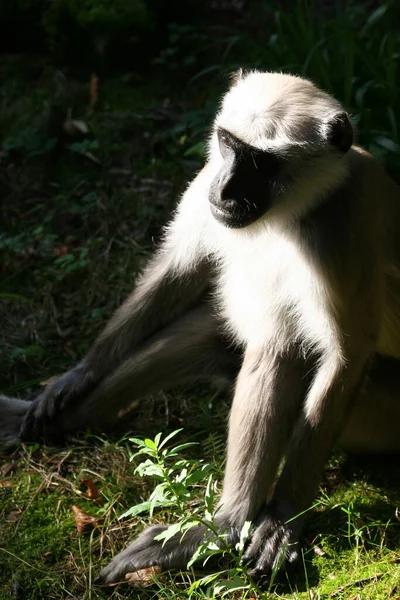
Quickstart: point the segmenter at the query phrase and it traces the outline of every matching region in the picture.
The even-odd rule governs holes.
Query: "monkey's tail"
[[[1,395],[0,396],[0,442],[4,442],[8,445],[11,445],[20,443],[20,430],[25,417],[31,404],[31,402],[15,398],[11,398]]]

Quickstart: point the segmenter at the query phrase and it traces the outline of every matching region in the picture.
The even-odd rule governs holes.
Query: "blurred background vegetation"
[[[79,360],[112,311],[132,289],[136,274],[156,245],[162,228],[186,183],[202,165],[205,139],[221,93],[229,86],[229,73],[240,67],[289,72],[307,76],[343,102],[357,123],[359,142],[385,163],[394,177],[400,180],[400,6],[398,0],[109,0],[1,0],[0,7],[0,340],[2,351],[0,366],[0,388],[4,393],[26,395]],[[146,419],[135,430],[156,433],[157,427],[172,428],[184,424],[192,436],[201,438],[212,426],[221,432],[212,458],[222,457],[224,427],[221,420],[230,403],[215,402],[202,390],[147,405]],[[20,534],[12,536],[14,553],[29,561],[41,561],[42,533],[17,525]],[[65,580],[56,585],[52,579],[34,584],[30,598],[64,598]],[[82,559],[81,581],[71,581],[78,565],[62,566],[77,595],[88,568]],[[21,461],[33,482],[39,463],[52,470],[49,457],[41,455],[33,467],[26,457]],[[54,541],[54,564],[66,553],[57,546],[62,529],[50,528],[46,544]],[[110,450],[113,462],[100,459],[107,473],[118,471],[119,460]],[[30,505],[29,492],[21,482],[20,502]],[[53,520],[56,503],[49,496],[48,515]],[[114,475],[119,490],[125,490],[123,476]],[[8,555],[0,573],[9,577]],[[119,501],[120,515],[128,506],[126,498]],[[21,576],[23,581],[31,581],[30,569]],[[8,593],[12,586],[8,579],[1,590]],[[375,590],[373,598],[388,598]]]

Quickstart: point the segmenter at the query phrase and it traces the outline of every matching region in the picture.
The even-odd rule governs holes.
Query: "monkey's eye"
[[[232,148],[232,147],[231,143],[229,139],[226,135],[222,134],[220,137],[220,142],[224,147],[228,148]]]
[[[223,158],[225,158],[233,149],[232,141],[226,133],[222,131],[218,131],[218,139],[220,151]]]

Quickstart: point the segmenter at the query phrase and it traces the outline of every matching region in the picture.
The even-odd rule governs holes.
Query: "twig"
[[[383,573],[377,573],[375,575],[363,578],[347,584],[341,586],[334,592],[330,595],[331,598],[335,597],[339,595],[346,589],[355,586],[362,586],[367,583],[368,583],[373,580],[380,579],[383,575]]]

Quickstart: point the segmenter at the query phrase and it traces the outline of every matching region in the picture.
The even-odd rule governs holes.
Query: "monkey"
[[[246,520],[254,525],[244,556],[255,578],[267,578],[274,569],[296,562],[305,514],[313,502],[327,460],[336,442],[353,451],[378,452],[400,451],[400,403],[398,397],[400,346],[400,240],[400,188],[370,154],[353,143],[354,128],[350,117],[339,101],[299,75],[254,71],[238,73],[221,102],[212,127],[206,163],[183,194],[159,248],[139,278],[131,295],[118,309],[81,362],[49,384],[32,402],[0,397],[0,439],[7,441],[53,440],[87,427],[102,429],[116,421],[118,413],[135,399],[178,384],[206,379],[234,386],[229,420],[226,469],[215,525],[234,545]],[[101,571],[96,583],[116,583],[129,572],[158,564],[163,569],[184,568],[200,543],[211,536],[206,524],[171,538],[164,544],[154,539],[166,526],[149,527]]]

